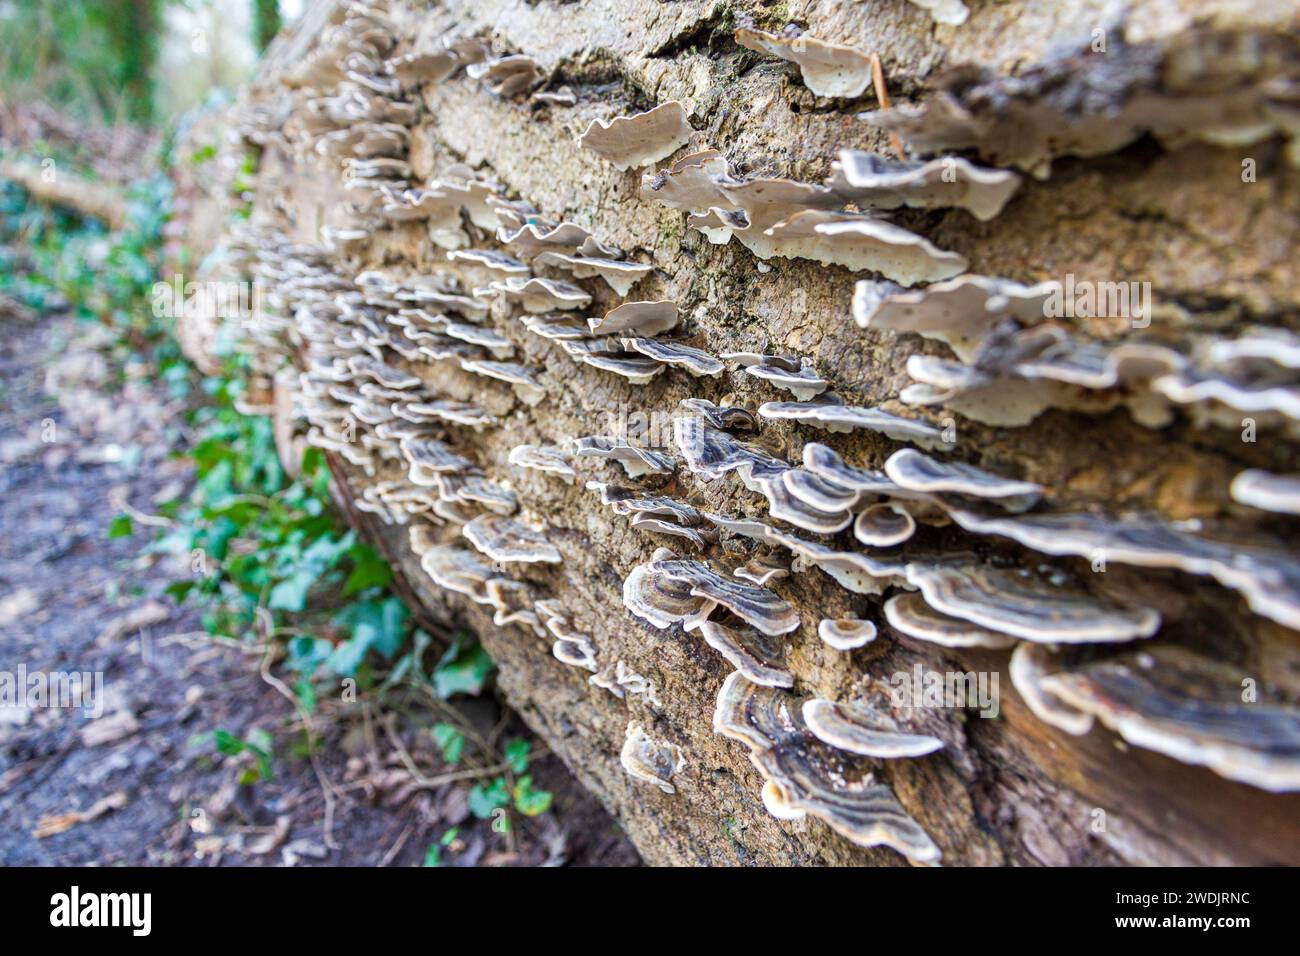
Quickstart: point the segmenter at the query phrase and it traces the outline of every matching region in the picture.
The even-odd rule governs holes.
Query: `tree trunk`
[[[629,293],[532,262],[533,273],[577,283],[591,300],[565,316],[600,317],[623,301],[673,301],[682,322],[667,338],[706,350],[804,357],[847,406],[876,407],[935,428],[931,456],[1042,486],[1033,514],[1109,515],[1115,522],[1200,520],[1199,534],[1266,551],[1253,581],[1277,572],[1262,592],[1218,565],[1139,559],[1116,540],[1095,550],[1067,530],[1031,547],[1003,534],[971,530],[970,514],[1008,518],[1007,510],[954,495],[891,498],[919,528],[905,544],[863,547],[847,529],[823,538],[769,516],[769,501],[729,473],[710,479],[692,468],[673,426],[689,397],[753,410],[793,395],[729,359],[722,374],[696,377],[673,365],[643,385],[572,358],[559,342],[531,332],[508,295],[483,295],[487,326],[507,338],[542,390],[536,404],[448,359],[381,354],[437,398],[476,403],[494,418],[490,428],[445,427],[445,444],[518,498],[517,520],[539,531],[563,560],[494,566],[544,604],[539,628],[493,624],[493,608],[434,583],[411,544],[448,543],[486,562],[457,522],[376,504],[379,482],[405,483],[409,462],[375,438],[360,453],[330,455],[342,489],[432,619],[470,625],[495,659],[509,701],[623,824],[649,862],[687,864],[893,864],[934,859],[902,816],[911,817],[950,864],[1297,863],[1297,646],[1288,537],[1296,519],[1232,501],[1228,485],[1241,470],[1296,471],[1294,420],[1276,405],[1174,400],[1137,372],[1099,385],[1044,384],[1005,356],[1027,340],[1015,325],[992,328],[976,361],[991,381],[980,403],[952,388],[935,404],[915,405],[916,355],[956,363],[947,343],[854,322],[853,296],[887,295],[878,258],[865,267],[840,245],[812,240],[761,260],[767,238],[718,218],[707,236],[641,183],[688,152],[716,148],[736,181],[780,177],[820,185],[846,148],[893,158],[892,127],[917,158],[958,151],[981,164],[1019,164],[1024,180],[1001,213],[983,222],[965,208],[896,208],[880,216],[964,259],[969,273],[1030,283],[1138,282],[1153,307],[1088,316],[1082,305],[1019,319],[1067,331],[1061,350],[1139,342],[1174,350],[1207,379],[1211,343],[1294,328],[1300,290],[1294,253],[1300,208],[1294,159],[1296,55],[1287,6],[1141,2],[1124,6],[970,0],[970,18],[953,27],[910,2],[628,2],[608,4],[480,0],[374,16],[318,4],[274,47],[236,121],[261,150],[253,233],[231,238],[274,294],[248,342],[264,375],[332,354],[293,312],[284,261],[326,241],[365,190],[343,188],[342,155],[318,152],[320,99],[358,87],[337,68],[346,40],[381,22],[394,38],[384,57],[445,50],[444,38],[491,37],[493,57],[531,56],[537,77],[512,93],[502,64],[404,84],[411,184],[419,186],[463,162],[548,224],[570,221],[652,269]],[[699,520],[700,545],[632,523],[584,485],[591,479],[676,498],[701,512],[760,520],[842,552],[863,552],[906,569],[858,593],[804,560],[764,586],[798,613],[799,627],[781,637],[794,687],[770,692],[785,724],[752,747],[714,729],[719,692],[734,667],[693,628],[653,626],[624,606],[624,580],[662,547],[726,573],[756,554],[751,539]],[[377,213],[360,240],[336,240],[324,268],[347,280],[376,269],[407,290],[420,278],[456,279],[466,297],[502,276],[441,248],[428,220],[394,221]],[[816,741],[799,723],[800,701],[860,702],[943,747],[922,757],[856,757]],[[737,42],[747,26],[780,35],[791,23],[820,39],[878,54],[895,108],[930,103],[930,118],[865,123],[858,114],[878,108],[878,82],[850,83],[866,57],[840,53],[847,66],[830,79]],[[679,101],[692,128],[685,148],[638,168],[619,169],[578,140],[592,122]],[[912,591],[934,565],[962,555],[963,566],[1043,572],[1030,625],[1006,625],[1001,601]],[[673,456],[676,472],[629,479],[613,460],[573,457],[576,481],[509,463],[514,448],[613,434]],[[812,441],[832,446],[848,463],[875,470],[909,443],[869,429],[830,433],[762,413],[757,433],[733,432],[794,466]],[[943,608],[1002,649],[948,647],[904,633],[885,616],[884,601],[911,593]],[[1080,693],[1054,722],[1032,674],[1012,684],[1009,643]],[[919,675],[972,675],[997,701],[906,699]],[[1242,389],[1296,387],[1289,338]],[[878,637],[841,651],[818,636],[821,621],[869,620]],[[552,646],[574,631],[589,637],[598,673],[557,660]],[[455,220],[469,247],[524,255],[481,221]],[[1050,596],[1063,578],[1087,597],[1075,631]],[[302,399],[297,373],[275,377],[305,408],[297,428],[321,427],[322,399]],[[1147,623],[1125,631],[1134,641],[1101,641],[1111,608]],[[819,193],[808,204],[852,214],[855,200]],[[881,787],[887,809],[862,806],[866,773]],[[946,125],[935,120],[939,102],[966,111]],[[1021,424],[1005,417],[1040,400],[1045,407]],[[813,43],[768,44],[802,56]]]

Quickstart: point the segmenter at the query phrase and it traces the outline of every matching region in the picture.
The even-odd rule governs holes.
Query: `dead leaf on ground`
[[[92,747],[114,742],[134,734],[139,728],[139,722],[130,710],[119,710],[109,716],[90,721],[79,733],[83,746]]]
[[[292,817],[287,814],[278,816],[272,832],[263,835],[247,846],[247,852],[252,855],[265,855],[277,849],[286,839],[290,831],[292,823]]]
[[[96,638],[96,645],[102,647],[115,642],[125,635],[139,629],[167,621],[171,616],[171,610],[166,606],[158,602],[150,600],[109,623]]]
[[[88,810],[42,816],[32,834],[37,839],[42,839],[62,833],[81,823],[92,821],[113,810],[119,810],[126,806],[128,799],[126,791],[118,791],[97,801]]]

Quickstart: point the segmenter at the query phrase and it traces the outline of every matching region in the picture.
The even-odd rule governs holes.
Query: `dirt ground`
[[[262,651],[205,634],[194,609],[177,607],[162,593],[171,578],[152,555],[142,553],[154,529],[138,520],[132,537],[106,537],[113,516],[129,510],[145,516],[189,485],[189,465],[170,454],[186,441],[179,407],[145,379],[122,382],[100,352],[95,327],[62,316],[0,318],[0,671],[102,671],[104,710],[97,719],[72,709],[0,707],[0,865],[418,865],[436,842],[441,865],[638,865],[638,855],[610,817],[535,740],[531,770],[537,786],[555,792],[554,808],[537,818],[516,817],[506,833],[471,815],[466,802],[471,782],[445,765],[428,729],[442,716],[427,698],[366,701],[338,707],[317,719],[317,760],[309,759],[294,706],[262,673]],[[220,755],[212,731],[225,730],[242,740],[253,727],[272,733],[273,777],[246,784],[247,758]],[[455,720],[494,741],[529,735],[516,718],[487,696],[456,704]]]

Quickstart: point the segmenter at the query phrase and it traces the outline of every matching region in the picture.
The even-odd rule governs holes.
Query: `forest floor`
[[[0,705],[0,865],[564,865],[638,865],[638,857],[615,823],[509,711],[488,695],[455,703],[455,721],[486,740],[526,737],[536,755],[528,768],[537,786],[555,793],[551,810],[537,817],[513,816],[508,827],[471,815],[468,798],[475,771],[448,767],[429,730],[440,717],[429,700],[392,694],[317,713],[311,722],[317,746],[309,750],[302,716],[266,664],[265,648],[207,634],[195,609],[177,606],[163,593],[170,579],[158,556],[145,550],[156,504],[185,492],[192,482],[191,464],[176,454],[186,443],[183,409],[151,381],[123,381],[104,356],[105,329],[64,316],[0,316],[0,673],[87,672],[102,676],[99,717],[75,709]],[[254,730],[270,733],[271,774],[252,773],[253,754],[223,755],[214,744],[215,730],[245,741]],[[135,535],[109,539],[106,529],[123,512],[137,515]]]

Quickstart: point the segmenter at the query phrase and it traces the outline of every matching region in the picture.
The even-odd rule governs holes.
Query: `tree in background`
[[[160,26],[159,0],[103,0],[91,6],[103,24],[109,48],[115,59],[118,87],[124,92],[127,117],[142,124],[151,121],[154,111],[154,67],[157,61]]]
[[[281,26],[281,18],[278,0],[253,0],[254,24],[254,39],[256,48],[259,53],[264,51],[277,34]]]

